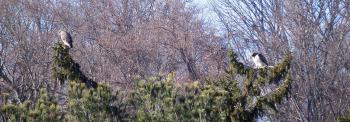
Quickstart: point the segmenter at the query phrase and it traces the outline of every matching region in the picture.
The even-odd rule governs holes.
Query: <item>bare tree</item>
[[[37,92],[39,88],[44,86],[50,87],[50,74],[48,73],[50,70],[50,45],[53,44],[53,37],[52,30],[54,17],[51,13],[52,9],[47,7],[50,5],[50,1],[40,0],[34,1],[0,1],[1,6],[0,15],[2,17],[0,20],[0,46],[1,68],[0,72],[1,76],[0,79],[3,92],[7,91],[16,96],[17,102],[20,102],[28,99],[35,100],[37,96]]]

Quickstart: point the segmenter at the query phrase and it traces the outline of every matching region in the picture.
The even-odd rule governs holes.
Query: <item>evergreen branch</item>
[[[247,66],[246,66],[242,63],[237,60],[237,54],[236,54],[231,50],[229,50],[227,55],[229,64],[228,69],[225,71],[229,74],[233,74],[237,73],[241,75],[245,75],[250,72],[250,71],[254,69],[252,68],[251,68]]]
[[[66,79],[67,80],[81,82],[85,83],[87,87],[97,88],[98,84],[94,81],[86,76],[80,69],[80,65],[73,60],[69,54],[69,48],[65,48],[62,44],[58,43],[57,45],[53,47],[54,51],[52,71],[53,71],[53,78],[59,80],[62,85]]]
[[[280,62],[279,64],[278,64],[269,71],[271,75],[269,76],[268,80],[270,83],[273,82],[279,81],[281,79],[287,74],[291,64],[292,59],[292,55],[289,53],[284,59],[281,64]]]
[[[290,74],[288,74],[285,80],[280,86],[270,93],[265,95],[266,96],[261,96],[257,98],[257,101],[256,106],[258,107],[262,107],[262,105],[268,105],[269,107],[274,109],[275,107],[273,103],[280,103],[285,96],[289,93],[289,91],[292,81]]]

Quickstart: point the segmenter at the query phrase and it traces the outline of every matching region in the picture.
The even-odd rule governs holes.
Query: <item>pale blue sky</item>
[[[212,26],[217,28],[218,30],[220,24],[217,22],[218,18],[215,13],[215,12],[212,11],[212,7],[209,3],[210,0],[193,0],[193,4],[197,6],[200,10],[202,10],[200,14],[200,17],[204,19],[209,23],[213,24]]]

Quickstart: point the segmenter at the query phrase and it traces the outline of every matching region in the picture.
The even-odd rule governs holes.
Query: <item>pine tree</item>
[[[132,92],[125,94],[127,99],[123,100],[118,91],[114,94],[108,85],[101,84],[97,85],[97,83],[88,78],[81,72],[78,64],[73,61],[68,52],[70,50],[65,48],[61,44],[57,44],[54,48],[53,64],[52,68],[53,77],[62,83],[69,80],[68,95],[66,107],[58,105],[56,96],[48,94],[47,88],[41,90],[39,99],[34,104],[26,101],[18,105],[7,103],[1,108],[1,112],[7,121],[124,121],[181,121],[256,121],[258,117],[266,113],[277,111],[276,104],[281,102],[288,94],[292,81],[289,71],[290,63],[292,59],[289,53],[282,62],[272,67],[256,69],[246,66],[238,61],[235,53],[231,51],[228,54],[228,66],[226,72],[222,77],[213,80],[209,79],[202,83],[198,81],[191,83],[175,83],[175,73],[171,73],[167,75],[160,75],[152,77],[146,80],[135,77],[136,84]],[[263,86],[270,84],[280,84],[277,88],[266,94],[262,93]],[[7,94],[3,94],[5,99],[9,96]],[[345,120],[348,118],[345,117],[338,120]]]
[[[227,102],[227,108],[230,108],[229,113],[228,120],[235,121],[253,121],[260,115],[266,112],[266,110],[270,110],[277,111],[276,107],[276,103],[280,103],[287,95],[289,91],[292,82],[291,77],[289,72],[290,64],[292,59],[291,54],[288,54],[282,62],[271,68],[267,67],[267,68],[254,69],[250,67],[244,65],[237,60],[237,55],[233,51],[229,51],[228,56],[229,61],[229,65],[227,71],[227,76],[223,79],[217,84],[229,92]],[[271,92],[264,95],[261,91],[262,87],[273,83],[277,83],[284,79],[284,81],[275,89]],[[243,86],[240,91],[237,87],[238,81],[234,79],[238,75],[245,77],[243,81]]]
[[[52,66],[53,78],[56,79],[62,84],[67,80],[69,81],[81,83],[85,83],[87,87],[92,88],[97,88],[98,84],[90,78],[86,77],[80,69],[80,65],[73,60],[69,54],[69,49],[71,48],[66,48],[63,44],[59,43],[57,43],[53,48],[54,51],[53,60]]]
[[[283,61],[272,68],[253,69],[237,61],[237,55],[232,51],[228,53],[229,65],[225,75],[218,80],[208,80],[204,84],[200,84],[199,82],[179,84],[174,83],[174,73],[172,73],[167,76],[162,76],[162,75],[145,80],[137,79],[137,84],[131,96],[130,106],[136,107],[133,120],[140,121],[256,121],[257,117],[269,111],[277,111],[275,104],[280,103],[283,99],[288,94],[290,86],[292,82],[289,72],[289,68],[291,60],[291,55],[287,55]],[[261,90],[264,85],[280,82],[284,80],[278,87],[271,92],[266,94],[262,94]],[[242,88],[236,79],[237,75],[244,78]]]
[[[63,120],[63,115],[62,115],[60,106],[53,100],[52,96],[49,96],[46,90],[47,89],[41,89],[40,92],[40,97],[35,104],[33,108],[30,105],[30,101],[26,101],[18,105],[10,103],[5,103],[5,105],[1,108],[1,112],[4,114],[5,120],[16,122],[19,121],[54,121],[54,122]],[[6,93],[4,96],[6,101]]]
[[[98,84],[83,74],[80,68],[79,64],[74,61],[69,54],[69,48],[65,48],[65,46],[59,43],[54,46],[53,66],[52,64],[53,79],[58,79],[60,84],[64,84],[65,80],[69,81],[68,94],[68,108],[65,118],[68,121],[111,121],[115,119],[118,120],[122,119],[125,115],[122,110],[123,105],[118,103],[118,90],[116,94],[112,94],[112,90],[108,85],[102,84]]]
[[[99,84],[99,85],[94,81],[86,77],[80,70],[79,64],[74,62],[74,61],[69,54],[69,49],[64,47],[61,43],[54,46],[54,52],[52,68],[53,78],[59,80],[62,85],[64,81],[69,81],[67,104],[58,104],[57,96],[49,93],[47,88],[42,88],[40,91],[39,99],[32,103],[28,100],[18,105],[11,103],[5,103],[1,109],[1,113],[7,121],[70,121],[117,121],[127,118],[123,108],[125,106],[121,103],[118,90],[114,95],[109,85]],[[6,102],[9,95],[7,94],[2,94]],[[62,107],[67,106],[69,107]]]
[[[350,122],[350,110],[349,108],[348,111],[349,113],[346,115],[342,116],[337,119],[337,122]]]

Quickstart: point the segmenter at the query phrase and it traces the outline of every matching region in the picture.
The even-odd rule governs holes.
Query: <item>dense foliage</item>
[[[275,66],[259,69],[254,69],[244,65],[238,61],[236,54],[230,50],[228,54],[229,64],[225,74],[221,78],[216,80],[208,79],[202,82],[198,81],[190,83],[177,83],[174,77],[176,73],[171,73],[167,75],[160,74],[148,79],[134,78],[135,85],[132,91],[126,92],[117,89],[113,90],[107,85],[101,84],[90,85],[97,82],[88,79],[80,70],[79,65],[73,61],[69,54],[69,49],[58,43],[54,48],[52,71],[54,79],[58,79],[63,87],[64,81],[69,81],[67,98],[59,98],[57,93],[46,89],[40,90],[40,98],[34,103],[24,102],[19,104],[11,103],[6,103],[1,110],[6,120],[15,121],[110,121],[114,120],[125,121],[129,120],[138,121],[254,121],[265,113],[276,112],[276,108],[275,104],[280,102],[287,96],[292,81],[288,72],[291,59],[291,55],[287,55],[283,61]],[[271,84],[278,84],[278,87],[267,93],[262,93],[263,87]],[[59,101],[67,101],[60,104]]]
[[[350,113],[347,113],[349,114],[339,117],[337,121],[340,122],[349,122],[350,120]],[[347,111],[350,112],[350,109]]]

